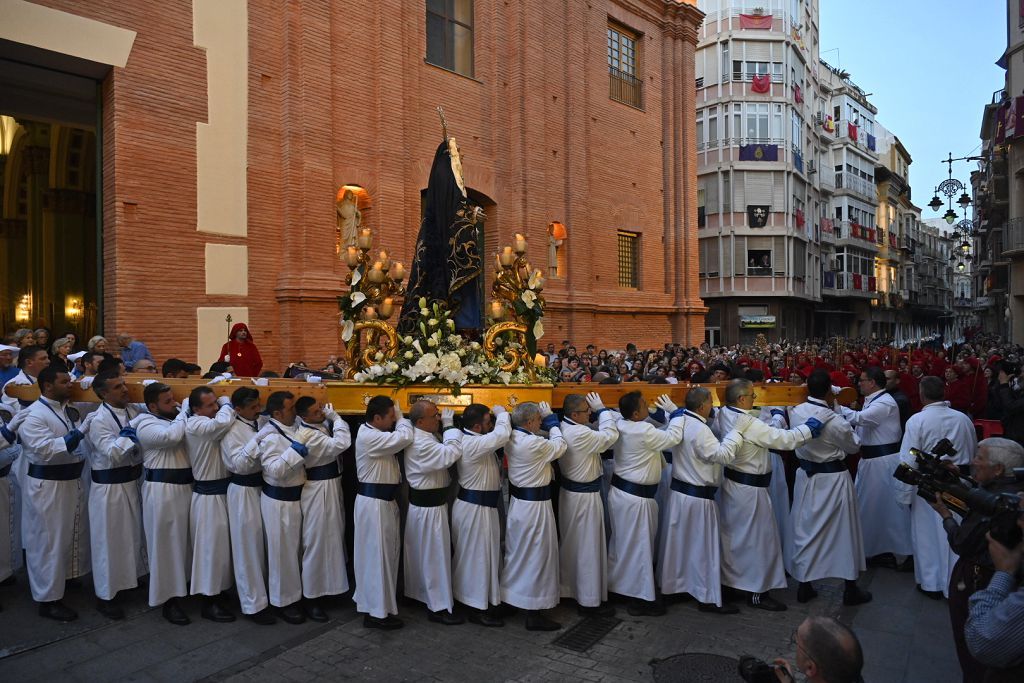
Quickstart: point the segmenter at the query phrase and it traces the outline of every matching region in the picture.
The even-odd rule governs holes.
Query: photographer
[[[951,548],[959,557],[954,565],[949,585],[949,608],[954,638],[965,681],[982,681],[986,667],[970,654],[964,635],[964,626],[968,618],[968,599],[977,591],[984,589],[989,583],[995,570],[986,539],[992,518],[980,511],[973,511],[958,524],[950,511],[940,500],[931,505],[941,515]],[[976,456],[971,462],[971,476],[985,491],[995,494],[1020,492],[1023,486],[1013,477],[1013,468],[1024,466],[1024,447],[1004,438],[990,438],[980,442]]]
[[[861,672],[864,662],[862,649],[858,639],[851,629],[831,617],[809,616],[799,626],[795,635],[797,670],[803,674],[807,683],[857,683],[862,681]],[[747,656],[740,659],[739,672],[743,679],[752,683],[775,680],[787,683],[794,681],[793,669],[785,659],[777,659],[770,665],[753,657]]]
[[[1019,681],[1024,673],[1024,589],[1019,586],[1018,579],[1024,547],[1024,542],[1018,544],[1011,550],[989,536],[989,552],[995,571],[987,588],[975,594],[970,600],[970,613],[964,633],[971,654],[981,663],[990,667],[984,679],[988,683],[997,683],[1001,681]],[[1017,526],[1024,530],[1024,513],[1017,518]]]

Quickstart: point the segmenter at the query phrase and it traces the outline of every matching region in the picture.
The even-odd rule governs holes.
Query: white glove
[[[219,396],[217,400],[218,405],[222,407],[231,403],[230,398],[226,396]]]
[[[671,401],[671,400],[668,394],[662,394],[655,402],[656,406],[664,411],[668,415],[672,415],[670,414],[679,408]]]
[[[493,406],[491,411],[495,418],[502,414],[507,412],[506,408],[502,405],[498,404]]]
[[[601,396],[596,392],[591,392],[586,395],[586,401],[592,412],[596,412],[605,408]]]
[[[232,379],[232,374],[227,372],[225,372],[220,375],[224,380],[228,380]]]
[[[254,385],[259,386],[269,386],[269,378],[251,378]]]
[[[327,419],[333,420],[338,417],[338,414],[331,403],[325,403],[323,406],[323,410],[324,414]]]
[[[548,402],[543,401],[539,403],[540,414],[542,419],[552,414],[553,412]]]
[[[209,380],[207,384],[210,386],[223,382],[226,378],[222,375],[220,375]]]
[[[143,386],[148,386],[152,384],[157,383],[157,380],[153,379],[146,379],[142,381]]]
[[[80,424],[77,428],[83,435],[88,435],[93,419],[95,419],[96,411],[93,412],[89,413],[86,417]]]
[[[445,429],[451,429],[454,425],[454,410],[450,408],[444,408],[441,412],[441,423]]]

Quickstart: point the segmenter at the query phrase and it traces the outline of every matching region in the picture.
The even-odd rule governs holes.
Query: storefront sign
[[[760,315],[758,316],[740,316],[740,328],[748,329],[757,328],[774,328],[776,325],[776,317],[772,315]]]

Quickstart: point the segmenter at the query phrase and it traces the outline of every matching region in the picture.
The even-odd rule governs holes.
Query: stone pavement
[[[576,653],[551,643],[560,634],[526,632],[521,615],[508,618],[506,628],[488,629],[469,624],[446,627],[428,622],[421,606],[410,602],[399,606],[407,627],[391,633],[365,629],[350,600],[338,600],[330,609],[331,623],[259,627],[243,619],[231,624],[214,624],[198,618],[199,603],[187,604],[194,624],[182,628],[165,623],[157,610],[148,610],[141,590],[130,593],[129,618],[122,622],[106,622],[93,611],[87,588],[69,594],[68,602],[82,614],[78,622],[63,627],[35,616],[24,580],[15,588],[0,589],[0,680],[165,681],[290,681],[320,678],[380,681],[464,680],[485,681],[651,681],[653,661],[684,653],[713,653],[736,658],[747,653],[769,660],[776,656],[795,659],[794,631],[807,614],[830,614],[853,626],[864,647],[867,662],[864,679],[873,683],[952,683],[960,680],[945,603],[929,600],[914,590],[913,575],[872,569],[861,580],[876,596],[871,604],[855,608],[842,608],[840,581],[820,582],[819,598],[803,606],[795,602],[795,588],[776,593],[791,606],[787,612],[775,614],[742,608],[739,615],[724,617],[697,612],[693,603],[671,604],[667,617],[631,618],[621,604],[618,616],[623,622],[585,653]],[[578,621],[574,608],[566,601],[553,614],[568,627]],[[689,680],[681,670],[678,681]]]

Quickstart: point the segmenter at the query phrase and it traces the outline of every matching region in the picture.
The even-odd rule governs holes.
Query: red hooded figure
[[[229,362],[233,368],[235,376],[250,377],[255,377],[259,375],[264,364],[247,326],[243,323],[236,323],[231,330],[228,341],[222,347],[219,360]]]

